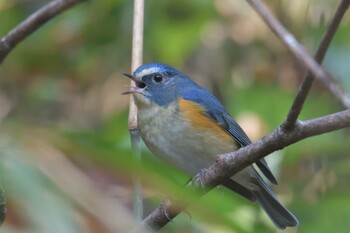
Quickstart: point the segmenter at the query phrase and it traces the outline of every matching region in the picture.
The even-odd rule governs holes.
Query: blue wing
[[[248,145],[252,142],[250,140],[243,130],[238,124],[215,97],[211,93],[205,89],[197,86],[196,88],[185,90],[183,94],[183,99],[197,103],[204,107],[208,116],[218,122],[220,126],[224,128],[228,132],[236,139],[238,146],[243,147]],[[262,159],[258,161],[257,160],[256,164],[269,181],[274,184],[277,184],[277,182],[269,167],[264,159]]]

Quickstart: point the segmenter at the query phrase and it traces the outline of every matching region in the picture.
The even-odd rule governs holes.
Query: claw
[[[205,187],[204,180],[204,176],[207,170],[208,169],[204,168],[202,169],[201,169],[199,173],[194,176],[190,182],[192,184],[196,186],[198,186],[202,188],[203,190]]]
[[[171,200],[167,198],[162,202],[161,207],[162,207],[161,210],[165,217],[171,222],[173,222],[173,221],[166,209],[166,206],[168,206],[167,203]]]

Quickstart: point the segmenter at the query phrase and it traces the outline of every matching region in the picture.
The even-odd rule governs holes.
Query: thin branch
[[[131,69],[134,70],[142,64],[143,48],[143,36],[144,14],[144,0],[134,0],[133,36],[132,53],[132,65]],[[141,153],[139,147],[140,137],[137,124],[137,108],[134,102],[133,96],[130,94],[130,103],[128,124],[129,130],[132,146],[134,153],[134,157],[137,163],[141,163]],[[141,182],[137,177],[133,177],[133,184],[134,190],[133,195],[133,199],[134,207],[133,205],[134,214],[137,220],[141,221],[143,216],[142,192],[141,187]],[[134,82],[131,80],[131,87],[135,86]]]
[[[28,36],[48,21],[65,10],[83,1],[84,0],[53,0],[45,5],[35,12],[13,29],[5,36],[1,38],[0,43],[0,66],[4,60],[11,51],[15,48],[17,44],[24,40]]]
[[[315,61],[321,64],[322,63],[331,42],[336,32],[345,13],[349,6],[350,0],[342,0],[339,5],[329,25],[327,30],[322,39],[317,51],[315,55]],[[306,76],[300,86],[296,97],[287,116],[286,120],[283,126],[287,130],[291,129],[294,125],[302,109],[307,96],[312,85],[314,79],[311,73],[312,72],[308,72]]]
[[[296,126],[289,132],[284,131],[282,127],[280,127],[273,132],[267,135],[255,142],[237,151],[225,154],[219,156],[215,164],[208,168],[203,176],[203,185],[207,187],[215,187],[221,183],[221,181],[228,177],[232,177],[236,173],[269,154],[308,137],[314,136],[333,131],[348,127],[350,127],[350,110],[346,110],[341,112],[306,121],[297,121]],[[132,232],[142,232],[143,229],[150,226],[157,230],[161,229],[164,226],[188,206],[189,205],[182,202],[179,204],[166,199],[160,206],[144,219],[140,225],[135,228]],[[201,191],[203,195],[210,190],[210,188]],[[193,185],[189,185],[188,189],[193,190]],[[201,188],[195,187],[197,189]]]
[[[312,73],[315,78],[319,79],[330,92],[341,102],[344,107],[350,108],[350,98],[344,92],[333,78],[308,54],[303,46],[299,44],[293,35],[287,30],[283,26],[270,12],[266,6],[259,0],[246,0],[251,5],[280,40],[284,43],[297,59],[299,61]]]

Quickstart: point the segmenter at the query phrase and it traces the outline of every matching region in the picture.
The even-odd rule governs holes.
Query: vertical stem
[[[141,221],[143,217],[143,206],[142,187],[141,182],[137,174],[133,174],[133,212],[135,217],[137,221]],[[131,143],[133,151],[133,158],[138,167],[141,163],[141,152],[139,146],[140,138],[138,129],[132,129],[134,130],[129,130],[130,134]]]
[[[143,38],[144,4],[144,0],[134,0],[133,36],[132,53],[132,71],[142,64],[143,48]],[[131,94],[130,100],[130,104],[128,124],[130,136],[132,147],[134,151],[134,157],[135,161],[139,164],[141,163],[141,153],[139,147],[140,138],[137,123],[137,108]],[[137,220],[141,220],[143,216],[142,192],[141,187],[141,183],[138,177],[134,176],[133,181],[134,190],[133,191],[133,206],[134,214]],[[135,85],[132,80],[130,85],[134,86]]]

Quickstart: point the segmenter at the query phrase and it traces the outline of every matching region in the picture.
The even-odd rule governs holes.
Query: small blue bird
[[[159,63],[149,63],[141,66],[135,70],[133,74],[124,74],[135,82],[136,86],[125,94],[133,94],[138,110],[138,125],[141,137],[147,146],[155,155],[168,162],[192,176],[215,162],[216,155],[234,151],[251,143],[250,139],[217,99],[207,90],[197,84],[184,74],[171,66]],[[283,206],[252,165],[239,172],[229,179],[223,181],[223,185],[251,201],[259,203],[275,225],[281,229],[298,225],[298,220],[288,209]],[[256,165],[271,183],[277,183],[265,160],[261,159]]]

